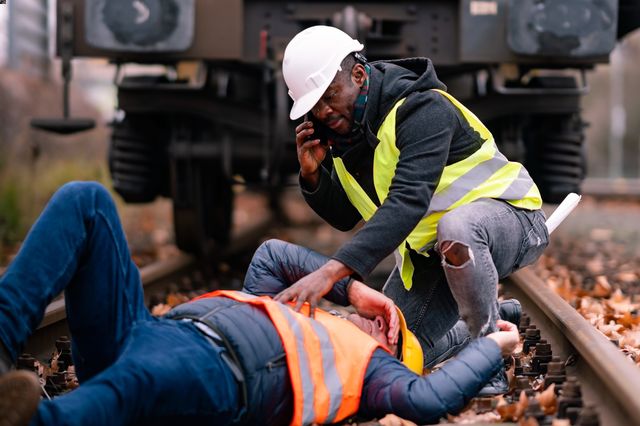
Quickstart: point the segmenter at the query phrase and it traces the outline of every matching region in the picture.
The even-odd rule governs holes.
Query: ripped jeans
[[[518,269],[534,262],[548,245],[548,234],[545,224],[545,216],[542,210],[530,211],[516,208],[505,202],[492,199],[481,199],[455,209],[443,216],[438,223],[438,242],[428,258],[412,251],[411,256],[414,267],[413,286],[409,292],[404,287],[396,267],[389,277],[382,291],[395,302],[403,312],[410,328],[421,342],[425,356],[425,366],[432,366],[456,354],[473,338],[496,331],[495,322],[499,319],[497,297],[498,281]],[[458,261],[451,263],[453,252],[460,253]]]

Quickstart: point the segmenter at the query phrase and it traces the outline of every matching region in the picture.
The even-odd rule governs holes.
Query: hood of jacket
[[[397,101],[415,92],[420,92],[436,88],[446,90],[446,86],[438,79],[435,69],[430,59],[419,57],[415,58],[369,62],[371,69],[367,103],[365,109],[362,125],[353,125],[351,134],[345,135],[339,135],[318,121],[316,125],[320,125],[324,134],[335,143],[334,155],[339,156],[355,144],[363,140],[363,130],[368,128],[374,135],[389,111]]]
[[[376,132],[389,111],[397,101],[415,92],[421,92],[432,89],[439,89],[446,90],[446,86],[438,79],[435,69],[430,59],[424,58],[409,58],[397,60],[370,62],[371,68],[369,95],[365,111],[364,119],[374,133]]]

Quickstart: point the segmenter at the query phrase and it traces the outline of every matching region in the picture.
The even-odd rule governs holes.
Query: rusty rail
[[[600,418],[601,426],[613,426],[633,424],[640,418],[640,369],[626,358],[609,340],[586,320],[572,307],[555,293],[530,269],[526,268],[512,275],[505,283],[505,290],[521,301],[524,309],[541,331],[542,336],[553,346],[554,355],[559,355],[565,359],[571,356],[575,357],[576,363],[567,367],[567,373],[578,377],[582,385],[582,392],[585,403],[596,405]]]

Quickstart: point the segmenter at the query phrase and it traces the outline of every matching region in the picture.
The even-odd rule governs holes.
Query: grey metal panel
[[[457,57],[457,2],[449,0],[436,0],[419,2],[407,1],[386,2],[382,1],[357,1],[343,2],[311,1],[282,3],[265,0],[247,0],[245,4],[244,47],[245,59],[255,60],[260,57],[260,34],[268,34],[270,45],[276,56],[281,55],[288,41],[300,30],[313,25],[332,25],[340,27],[365,44],[365,54],[370,59],[386,59],[416,56],[427,56],[442,64],[454,63]],[[349,16],[357,22],[346,22]]]
[[[136,62],[169,62],[184,59],[241,59],[242,53],[243,0],[195,0],[195,21],[193,43],[186,51],[169,54],[165,53],[152,53],[125,51],[118,51],[91,46],[85,38],[86,30],[84,21],[86,0],[57,0],[57,9],[59,18],[62,3],[72,3],[74,7],[74,41],[73,52],[74,56],[97,57],[104,57],[123,61],[132,60]]]
[[[526,55],[537,55],[571,57],[589,57],[607,55],[613,50],[616,42],[618,5],[616,0],[565,0],[561,1],[519,0],[509,0],[508,24],[507,37],[509,47],[516,53]]]
[[[517,63],[533,63],[543,61],[550,64],[556,62],[566,65],[572,61],[580,63],[608,62],[608,56],[615,42],[615,22],[617,14],[616,0],[460,0],[460,61],[464,63],[510,62]],[[566,52],[556,53],[548,49],[539,49],[539,43],[532,29],[535,9],[547,3],[559,7],[570,7],[568,15],[580,15],[584,10],[576,10],[576,5],[597,4],[602,6],[594,6],[594,10],[603,7],[608,10],[607,14],[613,18],[613,27],[601,22],[599,30],[582,36],[582,49],[570,54]],[[546,46],[554,46],[556,40],[552,40]]]
[[[467,63],[476,63],[497,62],[514,58],[506,44],[506,32],[507,0],[460,0],[460,26],[461,30],[460,61]]]
[[[189,48],[193,42],[195,9],[193,0],[156,0],[147,4],[141,1],[125,2],[115,2],[111,0],[86,0],[85,16],[84,20],[86,41],[93,47],[112,50],[136,52],[181,52]]]

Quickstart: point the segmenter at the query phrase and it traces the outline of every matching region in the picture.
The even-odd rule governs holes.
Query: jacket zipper
[[[282,365],[286,362],[286,353],[284,353],[271,361],[267,362],[266,367],[270,373],[273,369]]]

